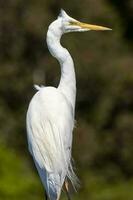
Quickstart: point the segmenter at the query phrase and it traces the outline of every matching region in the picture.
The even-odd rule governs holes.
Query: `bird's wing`
[[[71,155],[72,132],[74,120],[72,108],[70,104],[64,96],[59,93],[56,89],[45,88],[45,89],[41,88],[36,94],[33,98],[30,104],[27,115],[27,126],[28,138],[29,148],[32,155],[36,163],[40,169],[45,169],[47,173],[60,176],[60,184],[63,184],[65,176],[68,176],[71,180],[72,178]]]

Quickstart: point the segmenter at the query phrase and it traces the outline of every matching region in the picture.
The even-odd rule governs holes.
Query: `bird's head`
[[[62,33],[75,32],[82,32],[91,30],[100,31],[111,30],[111,29],[106,27],[95,25],[94,25],[83,23],[69,16],[68,15],[62,8],[60,12],[60,13],[57,20],[56,20],[58,23],[60,30],[61,28]]]

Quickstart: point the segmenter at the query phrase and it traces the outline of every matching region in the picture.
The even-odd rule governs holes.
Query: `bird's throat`
[[[61,78],[59,83],[58,88],[66,97],[70,102],[71,103],[73,108],[75,108],[75,104],[76,88],[76,80],[75,75],[74,64],[71,56],[67,49],[61,46],[60,41],[61,35],[56,35],[52,32],[49,30],[48,29],[47,38],[47,42],[48,48],[51,54],[59,61],[61,69]]]

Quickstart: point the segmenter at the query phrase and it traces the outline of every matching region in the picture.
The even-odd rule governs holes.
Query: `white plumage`
[[[72,178],[71,172],[68,170],[72,168],[70,163],[71,155],[72,134],[74,118],[73,109],[71,105],[67,100],[65,96],[60,92],[60,90],[53,87],[43,87],[37,92],[31,101],[28,111],[27,116],[27,127],[28,133],[29,149],[34,159],[36,166],[39,171],[40,175],[44,177],[42,181],[51,199],[56,199],[59,194],[60,194],[60,190],[63,184],[66,175],[70,178]],[[55,191],[55,198],[52,196],[51,198],[51,192],[53,195]]]
[[[46,191],[47,195],[50,200],[58,200],[60,196],[61,190],[66,177],[69,178],[73,185],[74,186],[77,178],[73,171],[71,160],[72,138],[72,133],[74,126],[75,101],[76,91],[76,86],[75,73],[74,68],[73,61],[67,49],[63,48],[60,43],[60,39],[63,33],[71,32],[76,31],[87,31],[92,29],[96,30],[108,30],[104,27],[95,26],[82,23],[68,16],[62,9],[59,16],[49,27],[47,35],[47,42],[49,50],[53,56],[57,58],[60,64],[61,68],[61,79],[58,88],[50,87],[43,87],[35,86],[38,91],[36,93],[33,97],[29,105],[27,116],[27,133],[29,150],[33,158],[41,179]]]

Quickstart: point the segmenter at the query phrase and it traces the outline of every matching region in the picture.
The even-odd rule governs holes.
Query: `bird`
[[[59,82],[58,87],[48,86],[35,86],[37,91],[31,100],[28,109],[26,117],[27,138],[28,142],[28,147],[29,151],[33,158],[36,167],[40,177],[42,183],[45,189],[45,195],[46,199],[55,200],[59,200],[60,198],[61,192],[64,188],[66,192],[68,200],[70,200],[70,182],[75,189],[78,179],[74,171],[72,161],[72,145],[73,133],[75,118],[75,110],[76,88],[76,81],[74,65],[73,60],[68,50],[61,45],[60,41],[63,34],[71,32],[83,32],[92,30],[99,31],[111,30],[112,29],[102,26],[94,25],[83,23],[71,17],[62,9],[61,10],[59,16],[49,25],[46,38],[48,48],[52,56],[57,59],[60,65],[61,71],[61,77]]]

